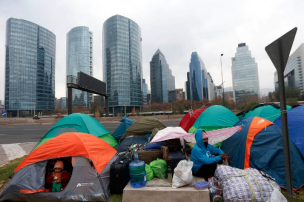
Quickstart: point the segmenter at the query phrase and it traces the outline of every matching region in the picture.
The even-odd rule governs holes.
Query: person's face
[[[60,168],[54,168],[54,172],[57,173],[59,173],[63,170]]]
[[[203,142],[208,142],[208,137],[204,137],[206,138],[203,137],[207,135],[206,134],[203,130],[202,134],[203,138]]]

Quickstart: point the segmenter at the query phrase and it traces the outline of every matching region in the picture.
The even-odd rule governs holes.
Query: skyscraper
[[[232,59],[232,70],[233,92],[233,96],[235,100],[236,104],[241,104],[245,99],[249,99],[253,101],[258,101],[259,93],[259,81],[257,63],[255,62],[255,58],[252,58],[248,46],[246,46],[246,43],[239,43],[238,46],[237,51],[235,55]]]
[[[210,74],[208,73],[202,60],[196,52],[191,53],[191,60],[189,66],[190,71],[187,73],[187,77],[188,81],[186,83],[187,98],[188,100],[194,100],[199,101],[203,99],[208,99],[210,100],[214,98],[214,86],[213,81]],[[188,90],[188,87],[190,92],[189,94]],[[188,98],[188,94],[190,97],[190,99]]]
[[[144,90],[142,90],[143,94],[143,106],[147,106],[147,99],[148,89],[148,85],[145,81],[145,79],[143,79],[142,89]]]
[[[138,108],[143,106],[142,91],[142,46],[141,42],[142,40],[140,27],[133,20],[119,15],[115,15],[106,20],[103,26],[103,76],[107,86],[107,93],[109,97],[109,106],[111,111],[115,110],[115,113],[131,112],[133,108]]]
[[[215,85],[214,85],[212,77],[210,73],[208,72],[206,76],[207,78],[207,85],[208,91],[207,89],[208,94],[208,98],[209,100],[213,100],[215,97],[215,88],[214,90]]]
[[[19,111],[21,116],[29,116],[33,110],[39,111],[50,110],[55,110],[55,68],[56,36],[50,31],[45,28],[31,22],[25,20],[13,18],[8,18],[6,25],[6,34],[5,81],[5,107],[8,111],[8,115],[19,116]]]
[[[170,70],[165,57],[163,53],[158,49],[153,56],[151,61],[150,64],[150,72],[151,94],[151,103],[162,103],[167,102],[169,101],[168,92],[172,90],[175,90],[175,78],[172,74],[172,71]]]
[[[185,90],[186,100],[191,100],[190,91],[190,76],[188,71],[187,74],[187,81],[185,83]]]
[[[284,75],[285,85],[286,86],[293,88],[299,88],[301,92],[304,91],[304,87],[302,67],[304,67],[304,43],[302,43],[290,56],[286,65],[286,67],[284,71]],[[278,78],[277,73],[276,71],[274,75],[275,89],[278,90]]]
[[[66,57],[67,65],[67,75],[72,75],[76,77],[78,72],[82,72],[92,76],[93,72],[92,71],[92,33],[88,27],[80,26],[81,27],[76,27],[70,30],[67,34],[67,53]],[[80,104],[87,109],[92,101],[92,94],[87,92],[76,89],[72,89],[72,99],[73,107]]]

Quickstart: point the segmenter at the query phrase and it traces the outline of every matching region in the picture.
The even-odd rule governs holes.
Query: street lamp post
[[[223,54],[222,53],[220,57],[221,65],[221,69],[222,83],[222,92],[223,106],[225,106],[224,99],[224,86],[223,77],[222,64],[222,58]]]

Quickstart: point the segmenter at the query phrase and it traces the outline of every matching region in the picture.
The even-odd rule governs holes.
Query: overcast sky
[[[93,33],[93,76],[102,80],[102,31],[103,23],[110,17],[117,14],[127,17],[135,21],[141,27],[142,47],[143,76],[150,88],[149,62],[158,48],[162,51],[166,58],[175,80],[175,88],[183,88],[187,77],[186,73],[189,69],[189,65],[191,53],[196,51],[204,62],[207,70],[211,75],[216,85],[221,83],[220,53],[225,54],[222,58],[223,62],[224,86],[228,87],[232,86],[231,67],[231,59],[235,54],[237,45],[243,42],[247,44],[258,65],[260,89],[269,88],[274,89],[274,81],[273,76],[275,69],[265,51],[265,46],[293,28],[298,26],[298,32],[295,39],[292,52],[304,42],[304,0],[289,1],[281,0],[228,1],[224,0],[205,1],[199,0],[65,0],[0,0],[0,100],[4,100],[5,60],[5,43],[6,21],[11,17],[30,21],[48,29],[56,35],[56,58],[55,87],[57,98],[66,97],[66,34],[73,28],[77,26],[87,26]]]

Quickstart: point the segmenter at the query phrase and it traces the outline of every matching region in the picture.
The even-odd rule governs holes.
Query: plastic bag
[[[146,164],[145,165],[146,177],[147,181],[149,181],[153,179],[154,177],[154,175],[150,165]]]
[[[172,188],[176,188],[184,186],[192,183],[194,178],[193,177],[192,172],[193,162],[191,161],[183,160],[179,162],[177,166],[174,170],[174,174],[172,184]]]
[[[154,176],[163,179],[161,178],[166,178],[167,174],[167,165],[166,161],[162,160],[164,159],[158,159],[157,157],[157,160],[151,162],[150,165],[153,171]]]
[[[284,196],[277,188],[273,187],[273,191],[271,195],[271,198],[266,202],[287,202],[287,200]]]

